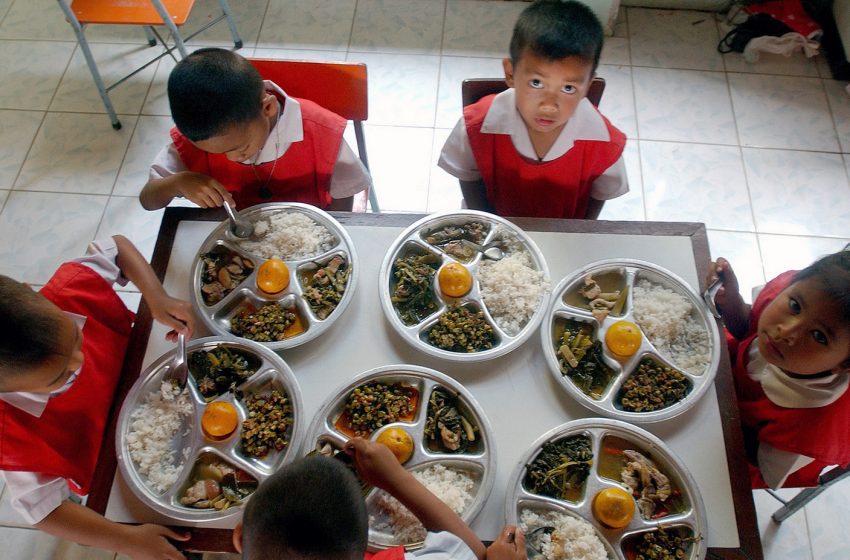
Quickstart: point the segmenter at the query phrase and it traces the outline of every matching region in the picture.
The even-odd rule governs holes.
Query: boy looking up
[[[369,173],[344,140],[345,119],[308,100],[291,98],[272,81],[264,81],[249,61],[231,51],[215,48],[204,48],[193,52],[175,66],[168,80],[168,94],[172,117],[176,125],[171,132],[172,143],[159,152],[150,169],[149,180],[139,195],[142,206],[149,210],[165,207],[175,197],[184,197],[202,207],[221,207],[225,201],[240,208],[271,201],[301,202],[332,210],[351,210],[354,195],[372,185]]]
[[[514,29],[510,47],[510,57],[502,61],[508,89],[500,94],[487,96],[464,108],[464,113],[444,145],[438,165],[459,180],[466,205],[471,208],[489,211],[505,216],[596,219],[606,200],[620,196],[629,190],[622,155],[626,138],[585,97],[598,64],[603,42],[603,29],[590,8],[576,1],[538,0],[521,12]]]

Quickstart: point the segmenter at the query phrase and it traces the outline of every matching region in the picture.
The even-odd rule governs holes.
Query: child
[[[742,299],[734,273],[726,259],[719,258],[712,268],[711,280],[719,276],[723,285],[714,299],[727,328],[736,390],[750,466],[753,488],[815,486],[821,471],[831,465],[850,463],[850,439],[846,436],[850,422],[850,394],[847,390],[850,370],[850,251],[846,250],[822,258],[803,270],[785,272],[766,284],[750,307]]]
[[[242,522],[233,532],[234,545],[245,560],[360,560],[364,558],[368,539],[368,517],[359,484],[346,466],[336,459],[318,456],[299,460],[285,466],[264,482],[251,498],[246,507]],[[364,482],[382,489],[391,494],[413,513],[429,531],[422,549],[407,554],[401,546],[375,554],[376,560],[429,559],[484,560],[486,548],[462,519],[406,471],[386,446],[357,438],[347,442],[345,452],[353,456],[359,476]]]
[[[489,211],[506,216],[595,219],[599,215],[605,200],[621,196],[629,190],[622,155],[626,137],[597,111],[585,97],[598,64],[603,42],[603,29],[591,9],[576,1],[539,0],[522,11],[515,26],[510,47],[510,58],[503,61],[507,91],[486,97],[464,109],[464,113],[444,145],[438,165],[459,180],[467,207]]]
[[[153,317],[170,328],[169,338],[176,338],[178,332],[189,336],[195,326],[190,303],[169,297],[145,259],[125,237],[117,235],[110,239],[90,244],[88,255],[62,265],[38,293],[27,285],[0,275],[0,472],[14,508],[33,526],[55,536],[84,544],[121,552],[136,560],[158,558],[179,559],[184,557],[165,539],[187,539],[159,525],[125,526],[111,521],[69,499],[69,489],[81,496],[89,491],[130,334],[134,316],[123,304],[111,284],[134,281],[150,307]]]
[[[186,198],[202,207],[217,207],[226,202],[241,208],[272,201],[304,202],[330,210],[352,210],[353,195],[368,188],[371,182],[368,172],[343,139],[346,120],[308,100],[291,98],[273,82],[263,80],[251,63],[234,52],[216,48],[203,48],[189,55],[175,66],[168,80],[168,93],[172,116],[176,126],[171,132],[172,143],[159,153],[151,167],[149,180],[139,195],[141,203],[148,210],[163,208],[176,196]]]

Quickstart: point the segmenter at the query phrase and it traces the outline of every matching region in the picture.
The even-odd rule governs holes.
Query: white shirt
[[[476,556],[466,543],[454,534],[449,532],[444,531],[437,533],[428,532],[422,548],[411,552],[405,552],[405,560],[477,560]]]
[[[509,88],[495,96],[482,124],[481,131],[485,133],[510,135],[514,147],[520,155],[531,160],[538,159],[525,124],[516,106],[515,88]],[[577,140],[610,141],[610,135],[602,118],[590,102],[585,98],[579,102],[575,112],[565,125],[555,142],[543,158],[544,163],[561,157],[569,151]],[[469,140],[464,119],[461,117],[445,142],[437,165],[461,181],[479,181],[481,177]],[[625,164],[622,156],[593,182],[590,197],[599,200],[609,200],[627,193],[629,189]]]
[[[45,476],[39,473],[19,471],[0,471],[0,476],[6,481],[6,488],[11,498],[11,504],[27,523],[35,524],[41,521],[70,496],[70,491],[64,478]],[[123,275],[117,264],[117,246],[112,238],[90,242],[85,256],[71,260],[89,267],[111,284],[126,285],[128,281]],[[1,400],[36,417],[40,417],[52,397],[60,394],[70,388],[77,376],[79,369],[64,386],[50,394],[42,393],[14,392],[0,393]],[[86,318],[78,314],[66,313],[82,328]]]
[[[283,156],[292,143],[303,141],[303,126],[300,103],[287,95],[279,86],[269,80],[265,81],[266,91],[276,92],[285,98],[285,108],[277,122],[270,132],[265,144],[257,155],[240,163],[251,165],[271,162]],[[331,178],[330,193],[332,199],[347,198],[371,186],[371,177],[362,162],[354,153],[343,138]],[[149,173],[149,180],[160,179],[187,170],[174,144],[170,143],[159,152],[152,163]]]

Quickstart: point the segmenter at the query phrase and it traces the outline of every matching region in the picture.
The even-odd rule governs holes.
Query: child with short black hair
[[[168,96],[175,127],[171,132],[172,143],[160,151],[151,167],[149,180],[139,195],[142,205],[149,210],[165,207],[175,197],[184,197],[202,207],[217,207],[226,202],[241,208],[272,201],[301,202],[332,210],[351,210],[353,196],[372,185],[368,171],[344,140],[345,119],[308,100],[290,97],[275,83],[263,80],[250,62],[234,52],[217,48],[206,48],[195,51],[176,64],[168,79]]]
[[[242,522],[234,530],[234,544],[245,560],[363,560],[368,541],[368,517],[360,486],[350,470],[339,460],[322,456],[315,456],[297,460],[283,467],[261,484],[246,506]],[[422,548],[414,553],[405,553],[404,547],[391,548],[371,556],[377,560],[428,559],[484,560],[485,547],[463,520],[403,468],[389,449],[381,444],[356,438],[346,443],[345,452],[353,456],[359,477],[366,483],[384,490],[396,498],[415,515],[429,531]]]
[[[184,540],[188,538],[159,525],[120,525],[69,499],[71,491],[82,497],[90,489],[110,409],[118,383],[134,317],[111,286],[116,282],[123,285],[131,280],[139,288],[155,319],[172,329],[167,338],[175,339],[178,331],[189,337],[195,322],[190,303],[169,297],[146,260],[125,237],[118,235],[112,238],[91,243],[87,255],[62,265],[39,292],[6,276],[0,276],[0,473],[13,507],[34,527],[61,538],[124,553],[135,560],[184,558],[167,539]]]
[[[823,468],[850,464],[850,439],[847,435],[850,422],[850,249],[821,258],[804,270],[785,272],[766,284],[750,307],[740,295],[737,279],[727,260],[718,258],[710,273],[709,281],[720,278],[722,285],[714,300],[725,323],[753,488],[816,486]]]
[[[524,10],[516,23],[510,45],[510,57],[502,60],[508,89],[500,94],[487,96],[467,107],[444,145],[438,165],[459,180],[466,205],[470,208],[490,211],[506,216],[596,219],[606,201],[629,192],[622,154],[627,139],[585,98],[598,65],[604,38],[601,24],[589,8],[577,1],[538,0]]]

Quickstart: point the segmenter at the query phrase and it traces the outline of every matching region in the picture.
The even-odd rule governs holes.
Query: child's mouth
[[[782,359],[783,355],[780,349],[767,333],[763,331],[762,335],[766,346],[770,354],[777,358]]]
[[[549,119],[537,117],[536,119],[535,117],[535,123],[542,127],[548,127],[552,125],[555,121],[551,119]]]

